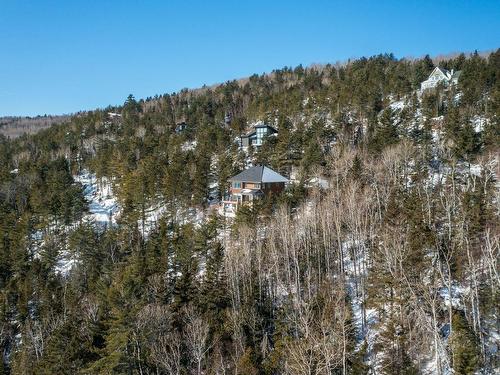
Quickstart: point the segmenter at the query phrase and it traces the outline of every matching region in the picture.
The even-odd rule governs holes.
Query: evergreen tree
[[[451,345],[453,370],[458,374],[463,375],[467,375],[475,373],[480,363],[480,352],[478,346],[477,339],[468,324],[462,312],[457,311],[453,313]]]
[[[394,120],[393,113],[392,109],[386,109],[382,114],[375,128],[373,136],[370,142],[370,147],[373,152],[379,153],[386,147],[393,144],[397,143],[399,138],[398,133],[397,127]]]

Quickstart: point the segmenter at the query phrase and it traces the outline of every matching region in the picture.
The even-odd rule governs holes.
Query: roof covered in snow
[[[245,182],[266,183],[281,182],[285,183],[288,182],[288,179],[266,166],[259,165],[250,168],[242,172],[235,176],[230,179],[231,182]]]

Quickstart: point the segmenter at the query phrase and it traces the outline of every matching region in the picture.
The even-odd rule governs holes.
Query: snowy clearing
[[[83,185],[85,197],[89,204],[89,213],[85,215],[84,220],[95,223],[99,228],[104,228],[110,225],[115,225],[120,209],[116,198],[113,194],[111,183],[108,178],[103,178],[99,181],[94,174],[84,170],[78,175],[74,176],[75,181],[80,183]]]

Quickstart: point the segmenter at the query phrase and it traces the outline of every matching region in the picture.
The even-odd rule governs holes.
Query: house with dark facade
[[[245,134],[240,136],[240,148],[246,148],[251,145],[254,147],[260,147],[262,144],[265,137],[277,133],[276,129],[262,122],[257,122],[252,128],[249,132]]]
[[[229,179],[230,187],[227,194],[221,202],[220,213],[226,216],[230,217],[234,216],[239,206],[247,204],[251,204],[256,200],[268,195],[281,193],[284,189],[289,180],[285,177],[274,171],[268,166],[258,165],[247,169],[235,176]]]
[[[180,133],[184,132],[187,128],[187,125],[185,121],[177,123],[175,128],[175,132],[179,134]]]

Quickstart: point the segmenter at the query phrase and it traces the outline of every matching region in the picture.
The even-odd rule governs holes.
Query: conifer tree
[[[480,362],[480,353],[478,348],[477,339],[464,317],[462,312],[456,311],[453,315],[452,326],[453,328],[451,340],[452,362],[453,368],[456,373],[462,375],[474,374]]]

